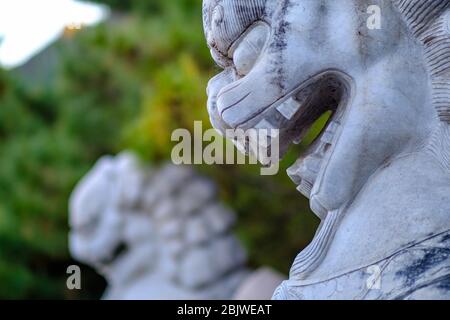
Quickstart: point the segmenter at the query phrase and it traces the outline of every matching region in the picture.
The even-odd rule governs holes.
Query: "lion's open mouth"
[[[325,157],[336,139],[346,104],[340,102],[345,101],[347,88],[340,73],[328,71],[311,79],[283,98],[279,102],[268,108],[261,114],[245,122],[244,128],[261,128],[264,123],[270,123],[271,128],[279,128],[280,148],[280,157],[284,155],[291,144],[299,144],[310,131],[314,124],[326,114],[330,112],[330,117],[322,129],[308,146],[297,162],[288,170],[288,174],[298,186],[298,190],[305,196],[309,197]]]
[[[324,162],[325,157],[330,153],[333,145],[336,141],[342,121],[344,111],[346,104],[341,102],[345,101],[344,96],[346,92],[346,87],[333,75],[329,75],[317,82],[313,91],[306,104],[301,105],[297,116],[292,122],[292,138],[290,143],[300,143],[303,139],[311,130],[316,121],[323,118],[325,114],[329,114],[326,124],[317,132],[312,133],[315,137],[309,145],[304,144],[306,149],[294,165],[289,168],[288,174],[291,178],[298,186],[298,190],[304,195],[309,198],[314,185]]]

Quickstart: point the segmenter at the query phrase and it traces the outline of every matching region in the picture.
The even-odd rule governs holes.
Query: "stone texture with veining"
[[[212,124],[222,133],[227,129],[278,128],[282,154],[291,144],[301,142],[313,124],[325,113],[331,113],[329,121],[317,138],[288,171],[300,193],[309,198],[312,210],[322,221],[313,242],[296,257],[288,280],[276,292],[274,297],[280,299],[377,299],[411,298],[450,299],[448,283],[450,276],[450,244],[446,240],[450,227],[450,0],[282,0],[204,0],[203,13],[206,39],[213,58],[224,71],[210,81],[208,88],[208,108]],[[373,5],[380,9],[381,29],[369,27]],[[380,280],[373,286],[374,277]]]

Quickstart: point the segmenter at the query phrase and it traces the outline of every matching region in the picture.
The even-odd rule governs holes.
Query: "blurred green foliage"
[[[106,5],[117,12],[126,12],[145,16],[152,15],[167,14],[167,12],[176,13],[180,12],[184,15],[187,13],[191,13],[198,9],[201,1],[197,0],[181,0],[173,1],[151,0],[82,0],[85,1],[92,2]]]
[[[96,146],[84,144],[81,131],[73,130],[70,125],[78,120],[69,113],[70,105],[65,105],[66,99],[62,90],[41,86],[31,89],[18,82],[7,73],[1,71],[0,82],[0,179],[0,298],[45,298],[64,297],[66,267],[71,264],[67,250],[67,200],[72,188],[81,175],[85,173],[96,156],[90,149]],[[99,146],[97,156],[103,152],[104,148]]]
[[[53,81],[27,85],[14,76],[14,72],[0,71],[0,232],[0,298],[87,298],[98,297],[104,284],[92,274],[83,277],[83,291],[70,292],[65,288],[66,269],[72,262],[67,251],[67,201],[72,188],[101,155],[116,153],[124,149],[134,149],[147,161],[156,164],[169,159],[174,143],[170,141],[172,131],[177,128],[192,129],[194,120],[202,120],[206,130],[209,126],[205,90],[208,80],[216,71],[204,42],[201,20],[201,0],[166,0],[138,1],[100,0],[123,12],[96,27],[85,29],[58,42],[58,64]],[[273,177],[259,176],[259,166],[198,166],[200,170],[219,183],[222,198],[239,214],[237,232],[247,248],[252,266],[269,265],[285,273],[298,251],[308,243],[318,222],[309,211],[307,204],[283,171],[296,160],[298,149],[291,151],[281,165],[280,173]]]

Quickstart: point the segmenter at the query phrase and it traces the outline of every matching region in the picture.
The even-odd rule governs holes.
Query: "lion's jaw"
[[[291,1],[288,7],[280,6],[260,19],[270,26],[270,31],[254,65],[246,75],[240,75],[232,59],[221,75],[211,80],[208,89],[209,98],[208,107],[213,124],[220,131],[230,128],[252,129],[261,127],[261,123],[280,130],[280,154],[286,151],[291,143],[300,141],[315,120],[327,111],[332,111],[332,117],[317,139],[288,172],[304,195],[310,198],[313,211],[323,219],[328,212],[345,208],[351,202],[370,176],[387,161],[403,153],[412,151],[428,136],[432,115],[430,100],[429,90],[423,94],[428,82],[420,46],[411,49],[411,43],[402,43],[394,36],[408,31],[392,8],[385,6],[385,15],[393,15],[381,33],[366,29],[362,15],[351,8],[362,5],[351,1],[338,5],[331,1],[324,5],[316,1]],[[264,30],[252,31],[262,23],[254,21],[232,45],[234,51],[247,41],[253,41],[253,47],[259,47],[256,40],[264,37]],[[343,24],[326,14],[333,11],[345,15],[354,12]],[[415,65],[399,59],[402,55],[417,56]],[[334,32],[317,33],[325,25]],[[221,18],[226,21],[227,15],[226,11]],[[244,35],[252,35],[249,40]],[[370,48],[367,52],[360,48]],[[416,118],[410,116],[415,112]]]

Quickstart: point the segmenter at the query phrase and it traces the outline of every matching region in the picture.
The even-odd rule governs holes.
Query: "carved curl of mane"
[[[228,62],[227,54],[230,47],[237,38],[254,22],[261,19],[265,15],[266,0],[205,0],[203,3],[203,13],[204,29],[208,45],[212,50],[218,61],[222,66],[226,66]],[[225,15],[229,18],[224,20]]]
[[[436,110],[441,121],[450,124],[450,0],[394,0],[394,3],[402,15],[413,34],[424,46],[425,50],[426,59],[431,77],[433,90],[433,103]]]

